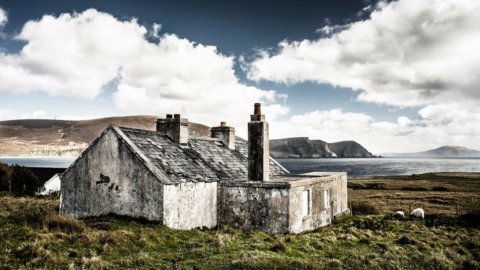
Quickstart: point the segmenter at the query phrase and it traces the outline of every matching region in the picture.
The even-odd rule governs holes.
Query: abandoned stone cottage
[[[224,224],[248,230],[259,229],[272,233],[296,233],[312,230],[331,223],[332,218],[347,211],[347,173],[312,173],[304,175],[292,175],[269,155],[269,143],[268,124],[261,112],[260,104],[255,104],[254,112],[248,125],[248,142],[235,140],[235,129],[222,122],[221,126],[211,128],[211,137],[189,137],[188,120],[176,115],[157,120],[156,131],[150,131],[111,126],[102,133],[62,175],[60,213],[78,218],[116,214],[156,221],[169,227],[179,229],[191,229],[197,227],[213,227]]]

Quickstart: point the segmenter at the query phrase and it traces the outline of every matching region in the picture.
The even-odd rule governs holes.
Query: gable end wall
[[[118,137],[113,129],[109,128],[100,136],[62,176],[60,213],[77,218],[114,214],[163,222],[163,185]]]

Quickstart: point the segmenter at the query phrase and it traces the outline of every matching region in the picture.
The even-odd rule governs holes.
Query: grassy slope
[[[245,232],[227,227],[211,230],[178,231],[162,226],[118,218],[109,217],[80,221],[62,219],[55,215],[58,209],[58,202],[54,199],[26,197],[14,197],[4,193],[0,197],[0,269],[29,269],[33,268],[50,269],[123,269],[128,268],[151,269],[325,269],[343,268],[348,269],[444,269],[461,268],[470,269],[480,267],[480,233],[479,229],[452,225],[427,226],[425,221],[399,221],[381,216],[344,216],[334,225],[320,229],[314,232],[295,235],[270,235],[259,231]]]

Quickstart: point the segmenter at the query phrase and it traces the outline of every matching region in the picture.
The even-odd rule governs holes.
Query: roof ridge
[[[118,126],[111,126],[114,127],[121,129],[119,130],[123,130],[123,129],[132,131],[148,133],[155,133],[161,135],[163,134],[157,132],[153,130],[141,129],[128,127]]]

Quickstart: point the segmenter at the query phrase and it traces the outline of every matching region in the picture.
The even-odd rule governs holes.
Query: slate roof
[[[236,141],[235,150],[231,150],[218,139],[205,137],[189,138],[188,145],[183,146],[173,142],[166,136],[158,132],[120,127],[114,129],[122,136],[128,138],[127,143],[133,144],[132,150],[138,151],[144,162],[154,166],[156,170],[160,170],[163,176],[158,178],[166,184],[172,184],[184,182],[210,182],[224,180],[232,180],[247,177],[247,141]],[[270,175],[284,175],[289,172],[285,169],[272,158],[270,158]]]

